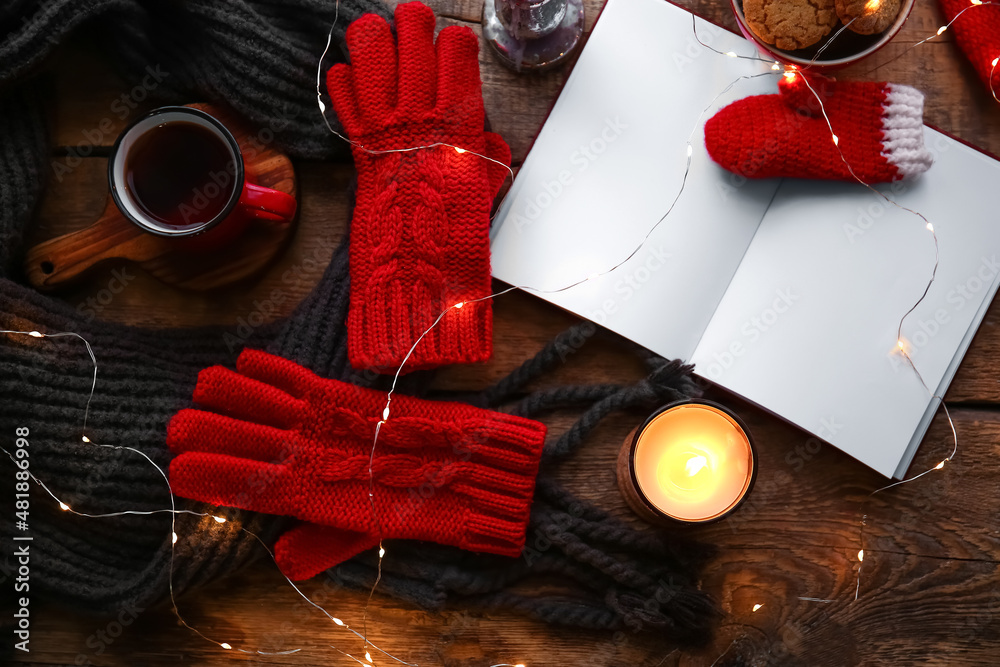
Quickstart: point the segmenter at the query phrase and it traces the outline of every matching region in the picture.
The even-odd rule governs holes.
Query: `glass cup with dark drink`
[[[187,250],[214,250],[237,238],[253,220],[271,224],[288,224],[295,217],[296,201],[292,195],[249,182],[239,144],[231,132],[216,118],[200,110],[187,107],[162,107],[135,121],[118,138],[109,161],[109,180],[115,204],[125,217],[148,233],[176,239]]]

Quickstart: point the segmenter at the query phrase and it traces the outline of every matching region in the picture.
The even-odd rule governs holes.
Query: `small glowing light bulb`
[[[231,648],[233,647],[229,644],[225,642],[224,642],[219,645],[224,649],[229,650],[233,649]]]
[[[926,225],[927,230],[932,232],[934,231],[934,227],[933,226],[929,221]]]
[[[730,57],[735,58],[737,57],[737,54],[735,52],[731,51],[727,52],[724,54]]]
[[[386,553],[384,548],[380,546],[379,551],[379,556],[380,558],[384,557],[385,553]]]
[[[365,659],[369,662],[373,662],[370,652],[366,651],[365,654]]]
[[[992,67],[997,67],[998,63],[1000,63],[1000,56],[999,56],[993,60],[991,64]]]
[[[755,612],[759,610],[763,605],[759,603],[754,605],[752,609],[752,612]]]
[[[943,468],[945,464],[946,461],[944,460],[935,466],[936,467],[934,468],[939,470]]]
[[[881,0],[868,0],[864,6],[865,11],[872,12],[877,10],[881,4]]]
[[[467,303],[463,301],[457,303],[453,306],[454,308],[459,309],[465,306],[466,304]]]
[[[37,331],[32,331],[28,333],[29,336],[37,338],[42,338],[43,336],[44,335]]]
[[[600,277],[600,274],[596,273],[591,273],[587,278],[587,280],[592,280],[596,279]]]
[[[178,536],[175,531],[172,534],[172,544],[176,544],[178,540]]]
[[[320,98],[318,101],[319,110],[320,109],[322,113],[325,113],[326,109],[324,102]]]
[[[983,1],[979,0],[971,0],[971,4],[974,5],[981,5]]]
[[[903,341],[901,340],[897,340],[897,345],[898,349],[902,351],[905,350],[905,345]]]
[[[65,503],[60,501],[59,504],[61,510],[66,511],[70,510],[70,507]]]
[[[91,442],[89,438],[85,435],[81,437],[82,441],[86,443],[90,443]]]
[[[781,68],[778,62],[774,62],[771,66],[771,69],[775,71],[780,70]]]
[[[948,26],[944,25],[939,28],[936,33],[939,37],[941,35],[947,30]]]
[[[689,143],[686,150],[687,157],[691,157],[693,154],[693,146]]]
[[[382,416],[383,421],[389,420],[388,419],[390,414],[390,410],[388,406],[387,405],[383,411]]]
[[[340,619],[338,618],[334,618],[332,619],[335,624],[339,626],[344,626],[344,622]]]
[[[527,667],[522,663],[518,663],[513,667]]]
[[[463,154],[467,152],[466,149],[456,147],[455,149],[456,153],[461,154]]]
[[[836,134],[832,134],[832,139],[835,146],[839,146],[839,138]]]
[[[226,522],[226,518],[219,516],[213,516],[213,518],[217,523],[222,524]]]
[[[796,75],[797,74],[793,71],[786,71],[783,75],[787,81],[791,82],[791,81],[795,79]]]
[[[864,549],[860,550],[859,551],[857,555],[859,562],[863,562],[864,558]]]

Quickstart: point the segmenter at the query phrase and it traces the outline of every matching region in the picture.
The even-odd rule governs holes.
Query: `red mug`
[[[181,249],[195,251],[216,250],[233,241],[254,221],[274,225],[287,225],[293,220],[297,206],[295,198],[286,193],[248,182],[244,162],[237,140],[221,122],[206,112],[189,107],[171,106],[157,109],[133,122],[117,139],[109,159],[108,176],[112,196],[117,207],[126,218],[146,232],[175,240]]]

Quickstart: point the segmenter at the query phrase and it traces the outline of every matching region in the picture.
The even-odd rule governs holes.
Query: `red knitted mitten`
[[[914,176],[928,169],[933,160],[923,141],[923,94],[913,88],[899,84],[866,82],[841,82],[810,74],[808,84],[800,71],[781,77],[778,94],[755,96],[737,101],[720,110],[705,123],[705,143],[711,158],[729,171],[750,178],[787,177],[855,181],[855,176],[866,183],[888,182]],[[824,108],[837,138],[836,144],[822,112]],[[822,109],[816,96],[823,100]]]
[[[310,577],[374,545],[382,537],[429,540],[475,551],[517,556],[522,549],[546,428],[539,422],[456,403],[434,402],[394,395],[390,415],[381,427],[376,452],[372,455],[376,426],[386,404],[386,394],[319,377],[293,362],[259,351],[247,350],[240,354],[235,372],[218,365],[201,371],[193,398],[208,411],[189,409],[177,413],[168,426],[167,444],[178,455],[170,464],[169,477],[175,494],[203,502],[298,518],[305,522],[281,536],[274,550],[281,571],[296,580]]]
[[[413,1],[395,9],[398,49],[386,21],[370,13],[354,21],[346,32],[352,65],[335,64],[327,74],[327,86],[336,112],[350,138],[370,151],[391,151],[441,143],[451,145],[374,155],[355,145],[353,151],[358,174],[358,189],[350,242],[351,299],[348,320],[348,348],[352,366],[395,372],[413,345],[445,309],[465,301],[467,306],[448,310],[441,322],[420,341],[403,370],[430,368],[450,363],[486,361],[492,354],[492,314],[489,300],[472,302],[490,294],[489,212],[494,198],[508,172],[504,167],[473,154],[487,155],[509,166],[510,150],[498,135],[483,131],[485,117],[478,61],[478,40],[470,28],[444,27],[434,44],[435,16],[427,6]]]
[[[954,31],[957,43],[972,64],[979,76],[995,97],[1000,97],[1000,39],[1000,5],[985,2],[979,6],[974,6],[967,0],[938,0],[947,21],[950,22],[964,10],[969,7],[948,29]]]

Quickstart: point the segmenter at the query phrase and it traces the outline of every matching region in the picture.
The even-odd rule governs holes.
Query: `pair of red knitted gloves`
[[[319,377],[290,361],[249,349],[240,355],[236,371],[214,366],[201,372],[193,398],[204,409],[180,411],[168,425],[168,446],[178,455],[170,464],[170,480],[175,494],[208,503],[294,517],[302,522],[279,538],[274,553],[282,572],[294,579],[306,579],[378,543],[382,537],[429,540],[470,550],[517,556],[523,545],[546,428],[538,422],[455,403],[438,403],[401,396],[393,397],[388,411],[386,394]],[[434,41],[435,17],[429,8],[415,1],[395,8],[396,39],[382,18],[367,14],[350,25],[346,37],[352,64],[331,67],[326,80],[334,108],[353,146],[359,181],[350,242],[351,287],[348,326],[349,357],[353,366],[391,372],[486,360],[492,353],[489,248],[489,215],[492,202],[509,170],[510,150],[498,135],[485,131],[476,34],[466,28],[446,27]]]

